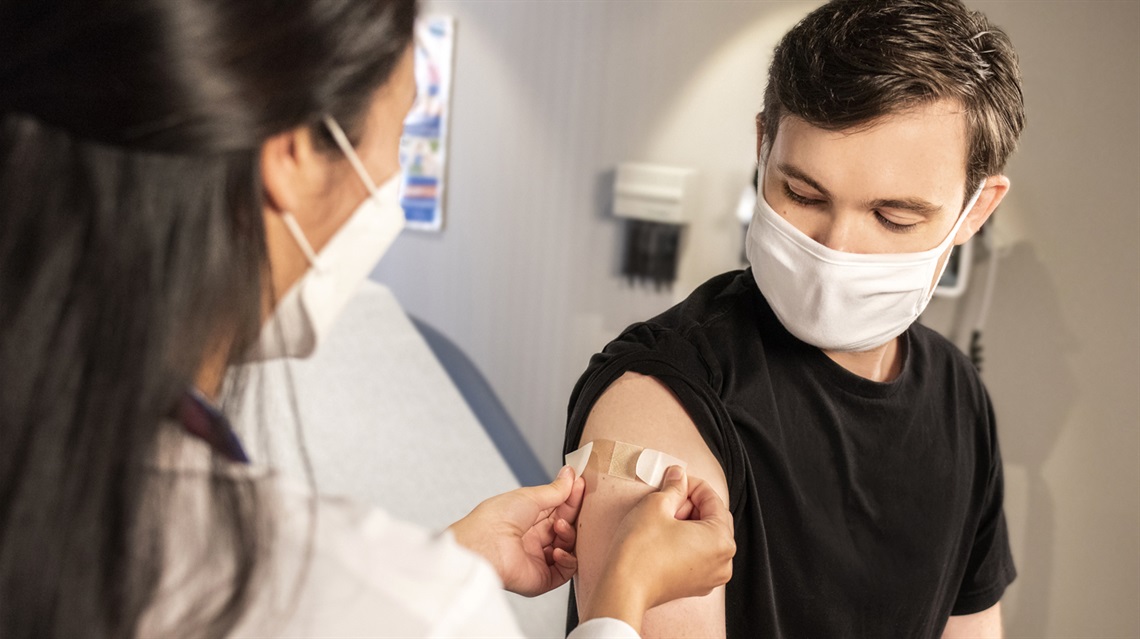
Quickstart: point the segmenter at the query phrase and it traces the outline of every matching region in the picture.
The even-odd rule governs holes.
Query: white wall
[[[754,155],[753,122],[772,45],[813,3],[675,2],[439,2],[427,9],[457,16],[458,30],[446,231],[439,235],[406,233],[376,270],[408,309],[452,337],[478,363],[548,468],[557,468],[567,396],[590,355],[628,324],[664,309],[710,275],[735,266],[740,232],[730,215]],[[1013,243],[998,275],[998,292],[986,336],[986,378],[997,408],[1007,469],[1007,510],[1021,575],[1006,600],[1010,636],[1140,636],[1140,177],[1140,6],[1136,2],[1005,2],[973,2],[1010,33],[1021,55],[1029,119],[1021,150],[1009,167],[1014,190],[995,220]],[[678,285],[670,293],[631,287],[617,275],[622,226],[605,211],[611,170],[625,159],[693,166],[701,171],[702,218],[690,230]],[[929,323],[952,334],[968,323],[977,300],[971,297],[957,307],[937,301],[928,316]]]

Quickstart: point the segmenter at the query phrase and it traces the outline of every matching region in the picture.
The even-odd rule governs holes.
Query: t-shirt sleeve
[[[978,461],[986,464],[987,469],[984,481],[979,482],[982,492],[980,499],[981,508],[965,573],[951,615],[965,615],[984,611],[999,602],[1005,590],[1016,577],[1016,571],[1010,547],[1003,505],[1004,499],[1004,484],[1002,463],[998,442],[995,416],[988,396],[983,391],[986,441],[986,446],[980,448],[987,454]]]
[[[709,350],[681,335],[678,331],[642,322],[631,327],[592,358],[588,367],[579,380],[570,398],[563,454],[577,450],[588,417],[595,403],[610,385],[625,373],[633,372],[657,378],[675,394],[724,470],[732,502],[740,491],[733,488],[743,482],[744,451],[735,432],[723,402],[709,381],[712,376]]]
[[[563,454],[577,450],[588,417],[594,405],[609,386],[628,371],[655,377],[673,392],[694,422],[710,450],[722,466],[728,484],[731,509],[735,518],[744,501],[740,499],[746,479],[744,451],[723,403],[710,382],[712,362],[708,349],[687,339],[674,330],[647,323],[632,326],[593,357],[576,385],[569,402]],[[572,585],[568,603],[567,632],[575,627],[578,621],[575,592]]]

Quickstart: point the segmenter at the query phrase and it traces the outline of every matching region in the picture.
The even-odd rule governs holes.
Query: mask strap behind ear
[[[290,212],[287,211],[282,213],[282,220],[290,234],[299,247],[313,269],[319,272],[321,271],[318,258],[311,246],[308,242],[295,218]]]
[[[374,193],[378,190],[376,185],[367,171],[363,163],[352,146],[347,136],[339,125],[331,116],[325,115],[323,121],[340,148],[368,189],[370,193]]]
[[[956,224],[954,233],[956,233],[977,203],[981,195],[985,189],[985,181],[983,180],[971,197],[962,211],[958,223]]]
[[[966,220],[979,199],[985,187],[985,181],[983,181],[970,199],[958,218],[950,232],[943,242],[950,244],[950,249],[952,253],[954,247],[953,240]],[[950,262],[949,254],[943,262],[926,295],[922,306],[916,306],[916,312],[921,313],[932,299],[935,291],[945,272]]]

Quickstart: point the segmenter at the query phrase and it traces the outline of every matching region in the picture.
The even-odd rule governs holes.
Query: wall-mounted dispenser
[[[625,250],[622,273],[633,281],[651,281],[657,288],[670,286],[676,278],[682,231],[693,215],[693,187],[696,171],[691,169],[639,163],[626,163],[618,166],[615,177],[613,211],[615,216],[627,218]]]

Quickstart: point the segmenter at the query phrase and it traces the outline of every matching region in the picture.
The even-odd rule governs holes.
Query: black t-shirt
[[[564,453],[576,449],[589,412],[604,390],[627,370],[656,377],[676,394],[724,469],[738,543],[733,577],[727,587],[726,618],[729,638],[874,637],[939,637],[949,616],[979,612],[997,603],[1015,575],[1003,511],[1003,478],[993,412],[986,392],[972,364],[948,341],[925,327],[914,325],[903,335],[905,360],[900,376],[889,384],[870,381],[846,371],[818,349],[795,338],[780,324],[747,270],[723,274],[703,284],[683,302],[650,321],[631,326],[591,360],[571,396]],[[578,622],[572,595],[568,627]]]

